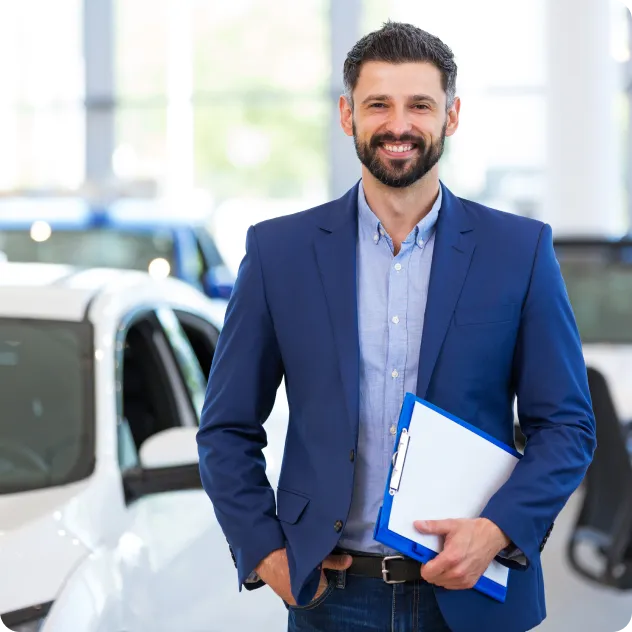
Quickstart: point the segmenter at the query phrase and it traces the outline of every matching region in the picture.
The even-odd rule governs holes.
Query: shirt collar
[[[377,245],[381,239],[388,236],[382,226],[380,221],[369,206],[365,196],[362,180],[359,182],[358,203],[359,225],[363,233],[370,237]],[[405,241],[413,239],[420,248],[428,241],[435,229],[443,197],[441,183],[438,196],[430,211],[415,227],[407,237]]]

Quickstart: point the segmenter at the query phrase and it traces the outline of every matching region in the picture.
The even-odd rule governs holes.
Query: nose
[[[408,109],[404,107],[393,107],[390,111],[390,115],[388,123],[388,131],[397,137],[399,137],[406,133],[410,133],[412,129],[412,124],[409,115]]]

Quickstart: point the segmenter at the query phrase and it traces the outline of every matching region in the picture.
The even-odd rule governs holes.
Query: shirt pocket
[[[514,321],[518,312],[516,303],[509,303],[484,306],[465,306],[458,308],[455,313],[455,323],[458,327],[476,325],[495,324]]]

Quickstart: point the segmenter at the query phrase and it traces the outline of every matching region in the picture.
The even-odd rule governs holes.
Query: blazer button
[[[337,520],[334,525],[334,529],[336,532],[340,532],[342,529],[343,525],[342,521],[338,520]]]
[[[354,450],[351,450],[350,453],[350,461],[353,462],[354,462],[355,458],[355,454]]]

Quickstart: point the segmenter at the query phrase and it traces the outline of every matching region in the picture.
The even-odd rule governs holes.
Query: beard
[[[423,137],[411,134],[403,134],[398,138],[391,133],[375,134],[368,143],[361,141],[358,137],[355,122],[353,124],[353,135],[355,148],[359,159],[372,175],[384,185],[395,188],[402,188],[410,186],[422,178],[437,164],[443,153],[445,143],[447,124],[447,120],[443,126],[440,137],[434,142],[428,145]],[[402,159],[390,158],[380,155],[379,148],[383,143],[403,142],[413,144],[418,155]]]

